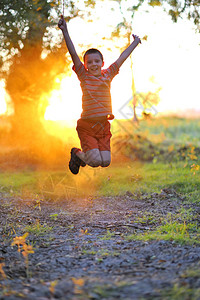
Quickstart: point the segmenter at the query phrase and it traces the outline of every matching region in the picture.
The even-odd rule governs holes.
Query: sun
[[[67,122],[77,120],[80,118],[82,110],[82,93],[80,83],[77,78],[75,73],[70,76],[66,76],[61,78],[57,77],[55,85],[52,90],[48,96],[48,105],[45,112],[44,119],[47,120],[56,121],[61,122],[59,121]],[[130,98],[132,94],[131,87],[131,75],[130,73],[127,79],[126,68],[122,71],[122,76],[116,76],[113,81],[111,85],[111,93],[113,112],[116,118],[120,119],[123,118],[123,114],[121,113],[121,109],[127,102]]]
[[[49,104],[46,109],[44,117],[45,120],[60,121],[69,121],[79,119],[81,114],[81,90],[78,82],[76,82],[76,78],[72,75],[73,76],[69,76],[61,78],[62,79],[57,78],[57,84],[59,80],[60,81],[59,88],[56,88],[51,91],[50,96],[48,100]]]

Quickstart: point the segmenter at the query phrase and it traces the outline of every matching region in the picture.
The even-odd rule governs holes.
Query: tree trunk
[[[41,55],[42,47],[40,46],[27,44],[21,51],[21,56],[15,59],[9,71],[6,82],[6,88],[12,100],[14,109],[14,113],[11,119],[11,123],[12,129],[8,140],[10,145],[20,147],[25,150],[25,155],[29,155],[29,154],[37,156],[38,160],[43,161],[48,157],[52,161],[57,158],[61,157],[61,151],[63,154],[63,144],[58,138],[49,135],[44,128],[42,120],[44,117],[45,110],[48,103],[41,103],[41,96],[51,90],[56,76],[64,69],[64,65],[63,52],[60,56],[55,54],[50,55],[50,59],[42,60]],[[58,63],[54,69],[55,60]],[[40,156],[38,159],[38,152]]]

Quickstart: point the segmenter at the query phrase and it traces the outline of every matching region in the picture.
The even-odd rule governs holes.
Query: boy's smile
[[[90,53],[92,54],[87,54],[85,58],[85,66],[89,73],[93,75],[94,76],[100,76],[101,74],[101,70],[104,64],[104,63],[101,58],[99,54],[97,53]]]

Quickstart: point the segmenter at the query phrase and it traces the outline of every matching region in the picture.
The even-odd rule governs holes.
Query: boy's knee
[[[104,167],[108,167],[110,164],[110,160],[105,160],[107,161],[103,161],[101,166]]]
[[[102,165],[102,161],[100,160],[93,160],[89,162],[88,161],[88,165],[92,167],[98,167]]]
[[[87,160],[87,164],[92,167],[97,167],[102,165],[102,160],[98,149],[94,149],[89,151],[86,153]]]
[[[110,151],[101,151],[102,163],[102,165],[100,166],[104,167],[108,167],[110,165],[111,161],[111,155]]]

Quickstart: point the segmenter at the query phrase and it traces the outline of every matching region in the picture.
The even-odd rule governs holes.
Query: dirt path
[[[185,203],[183,198],[174,191],[164,190],[160,194],[144,195],[134,195],[128,192],[123,196],[80,199],[73,199],[69,201],[51,202],[53,201],[34,202],[30,199],[11,198],[2,193],[0,197],[0,263],[3,268],[0,275],[0,299],[70,299],[74,300],[81,299],[181,299],[200,299],[200,245],[182,245],[173,241],[155,241],[133,240],[132,235],[152,231],[171,216],[179,217],[181,209],[193,213],[190,217],[190,222],[197,223],[200,210],[200,206]],[[33,245],[34,253],[28,255],[29,260],[27,269],[24,258],[17,250],[17,246],[11,246],[14,236],[22,236],[26,231],[30,231],[25,243]]]

